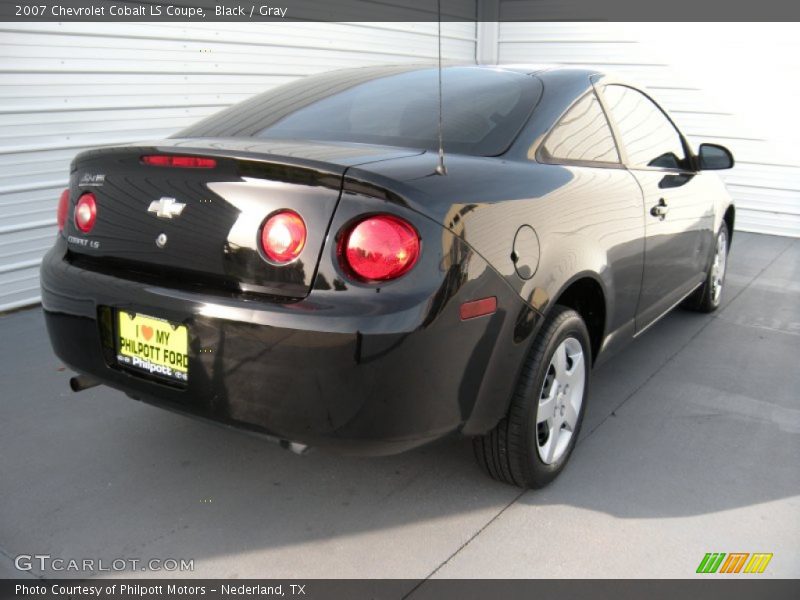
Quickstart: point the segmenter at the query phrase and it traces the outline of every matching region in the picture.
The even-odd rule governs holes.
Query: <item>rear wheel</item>
[[[723,220],[716,238],[715,253],[707,274],[706,280],[700,288],[687,298],[683,306],[688,309],[703,312],[714,312],[720,305],[725,279],[729,246],[729,234],[727,225]]]
[[[553,480],[564,468],[574,448],[584,415],[589,384],[591,355],[588,331],[581,317],[572,309],[556,305],[548,317],[525,362],[507,415],[491,432],[474,440],[474,449],[479,463],[494,479],[525,488],[539,488]]]

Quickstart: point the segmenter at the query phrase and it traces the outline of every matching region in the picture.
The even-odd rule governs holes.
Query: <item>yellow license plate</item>
[[[141,314],[136,314],[120,310],[118,314],[117,359],[120,364],[155,375],[182,382],[188,381],[188,331],[186,326],[173,323],[166,320]]]

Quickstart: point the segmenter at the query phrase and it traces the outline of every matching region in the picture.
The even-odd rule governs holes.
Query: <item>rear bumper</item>
[[[348,453],[385,454],[401,451],[458,430],[471,435],[489,430],[505,411],[534,317],[506,283],[478,257],[471,255],[470,277],[445,282],[430,295],[396,305],[337,302],[336,291],[312,292],[306,299],[288,305],[162,287],[78,267],[67,260],[66,244],[60,239],[44,259],[41,272],[43,305],[47,328],[55,353],[67,366],[148,403],[308,445],[331,447]],[[181,390],[130,372],[116,364],[113,339],[106,315],[119,307],[185,324],[189,329],[189,383]],[[498,311],[493,315],[461,322],[458,309],[463,301],[493,295],[498,297]]]

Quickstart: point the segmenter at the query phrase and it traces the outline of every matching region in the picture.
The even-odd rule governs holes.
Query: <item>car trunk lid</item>
[[[120,276],[139,277],[165,284],[271,296],[278,300],[304,297],[309,292],[328,228],[339,198],[343,174],[349,166],[413,154],[417,151],[377,146],[243,140],[167,140],[159,143],[86,151],[75,159],[69,185],[72,206],[83,193],[94,193],[98,215],[90,232],[82,233],[70,217],[64,230],[71,256],[94,268],[112,270]],[[306,243],[297,259],[286,266],[268,263],[259,245],[260,226],[269,215],[287,208],[300,214],[307,227]],[[145,164],[144,156],[179,157],[178,165]],[[202,157],[201,165],[182,166],[188,157]],[[155,163],[169,162],[161,157]]]

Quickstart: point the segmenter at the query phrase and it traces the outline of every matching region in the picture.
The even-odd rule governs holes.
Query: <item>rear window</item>
[[[366,143],[426,149],[438,148],[438,73],[436,69],[357,69],[312,76],[257,96],[214,115],[179,133],[174,137],[223,137],[271,139],[294,139]],[[502,154],[511,144],[526,122],[541,94],[541,85],[535,77],[499,70],[464,67],[450,67],[443,70],[443,135],[446,151],[487,156]]]

